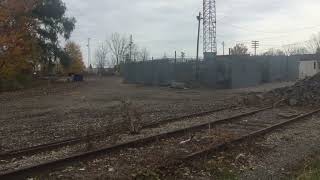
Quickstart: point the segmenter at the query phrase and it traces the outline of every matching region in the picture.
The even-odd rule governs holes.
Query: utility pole
[[[198,28],[197,43],[197,52],[196,59],[198,63],[199,60],[199,49],[200,35],[200,28],[202,16],[200,11],[198,17],[197,15],[198,24]]]
[[[201,20],[203,19],[202,16],[201,12],[200,11],[198,17],[197,15],[198,24],[198,28],[197,43],[197,48],[196,63],[196,78],[198,81],[199,77],[199,66],[200,62],[199,57],[199,50],[200,34],[200,30]]]
[[[223,48],[223,55],[225,55],[225,42],[223,40],[222,44]]]
[[[252,41],[252,48],[254,48],[255,52],[255,57],[257,54],[257,50],[259,47],[259,41]]]
[[[88,38],[88,45],[87,43],[88,51],[88,70],[91,66],[91,55],[90,52],[91,54],[90,49],[90,42],[91,38]]]
[[[132,50],[133,42],[133,38],[131,34],[130,37],[130,41],[129,46],[130,50],[129,55],[129,60],[132,61]]]
[[[175,51],[175,55],[174,64],[174,80],[176,80],[176,76],[177,62],[177,51]]]
[[[174,64],[178,63],[177,62],[177,52],[175,50],[175,57]]]

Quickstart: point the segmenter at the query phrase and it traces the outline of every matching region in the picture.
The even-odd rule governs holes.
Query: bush
[[[28,75],[24,75],[20,74],[22,75],[17,75],[16,77],[12,79],[8,79],[0,78],[0,92],[14,90],[18,90],[23,89],[27,87],[31,84],[32,80],[32,76]]]

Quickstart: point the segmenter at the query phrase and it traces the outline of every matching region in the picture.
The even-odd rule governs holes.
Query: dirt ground
[[[248,93],[248,89],[242,90],[224,90],[202,89],[190,89],[182,90],[165,87],[147,87],[136,85],[123,84],[121,78],[92,78],[82,83],[57,83],[22,91],[12,92],[8,92],[0,94],[0,140],[0,152],[30,146],[81,135],[85,135],[87,133],[100,132],[122,122],[121,109],[121,101],[126,100],[130,100],[142,116],[143,122],[156,121],[168,117],[170,117],[218,108],[226,104],[237,104],[239,99],[240,95]],[[260,88],[252,88],[256,90]]]
[[[136,177],[142,176],[146,179],[155,179],[158,177],[165,176],[159,179],[196,179],[200,178],[215,179],[225,179],[215,175],[219,172],[218,168],[225,168],[227,165],[220,163],[216,170],[211,167],[203,167],[203,164],[211,164],[205,163],[200,164],[201,160],[197,159],[193,161],[199,164],[190,167],[187,165],[176,169],[176,165],[170,166],[170,160],[198,151],[207,147],[212,143],[216,144],[243,135],[244,131],[237,131],[229,124],[224,125],[216,127],[212,130],[206,129],[192,133],[187,133],[179,136],[161,140],[142,147],[133,148],[129,148],[119,151],[94,158],[87,161],[81,161],[61,167],[55,171],[51,171],[47,174],[40,174],[43,176],[34,176],[38,179],[47,179],[51,178],[56,179],[129,179],[140,179]],[[273,124],[272,120],[276,122],[285,121],[276,114],[289,110],[293,110],[289,107],[281,107],[262,112],[249,117],[244,117],[238,121],[246,124],[251,121],[262,123],[257,127],[247,126],[244,133],[255,131],[251,129],[259,128],[264,123],[268,123]],[[256,150],[249,155],[248,150],[244,148],[240,152],[238,147],[233,147],[236,151],[225,153],[235,157],[230,157],[230,162],[228,165],[235,164],[235,168],[243,168],[240,166],[244,165],[243,170],[248,170],[257,166],[252,163],[243,163],[244,160],[248,162],[247,157],[253,157],[251,154],[256,153],[257,157],[262,157],[261,153],[257,153],[256,149],[260,149],[267,152],[268,148],[257,147],[259,145],[249,145]],[[216,163],[217,156],[208,157],[209,162]],[[234,160],[240,154],[244,154],[244,157],[238,158],[241,161],[238,162]],[[168,171],[158,169],[159,166],[165,166]],[[203,117],[203,119],[215,119],[214,116]],[[151,133],[144,130],[141,135]],[[190,141],[180,144],[191,137]],[[169,129],[172,124],[164,128]],[[226,157],[224,154],[217,157]],[[295,109],[300,112],[304,112],[299,109]],[[256,177],[251,179],[260,179]],[[273,167],[278,168],[278,166]]]
[[[91,78],[81,83],[49,83],[45,86],[22,91],[8,92],[0,94],[0,152],[51,142],[55,140],[61,140],[93,133],[106,131],[108,129],[115,129],[124,125],[122,114],[122,101],[130,101],[142,117],[142,123],[158,121],[161,119],[221,108],[225,106],[236,105],[242,106],[246,102],[242,99],[249,94],[254,94],[285,86],[291,85],[293,83],[280,83],[268,84],[256,87],[230,90],[218,90],[202,88],[194,89],[172,89],[168,87],[147,87],[139,85],[123,84],[121,78],[115,77],[107,78]]]

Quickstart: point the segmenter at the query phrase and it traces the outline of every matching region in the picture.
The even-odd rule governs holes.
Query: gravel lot
[[[296,179],[297,174],[296,169],[302,168],[303,165],[306,159],[319,154],[320,151],[319,140],[320,133],[319,128],[320,128],[319,113],[308,118],[275,131],[255,140],[246,142],[240,145],[230,146],[227,150],[216,153],[212,155],[191,161],[173,169],[174,173],[173,177],[177,179],[192,179],[196,180],[223,179],[259,180],[280,179]],[[305,108],[298,108],[297,111],[305,112],[312,111]]]
[[[229,90],[195,89],[184,90],[172,89],[165,87],[146,87],[134,85],[122,84],[121,78],[111,78],[93,79],[93,78],[81,83],[69,83],[49,84],[45,87],[40,87],[23,91],[9,92],[0,94],[0,152],[30,146],[81,135],[87,133],[103,131],[122,121],[121,108],[121,100],[130,100],[141,115],[144,122],[156,121],[165,118],[218,108],[226,104],[237,104],[240,95],[244,92],[240,90]]]
[[[47,174],[41,174],[44,176],[34,176],[41,179],[46,179],[50,178],[57,179],[128,179],[138,175],[144,175],[151,172],[154,173],[158,172],[157,167],[162,165],[166,165],[175,159],[191,153],[196,152],[209,146],[213,143],[216,144],[248,133],[254,131],[252,126],[248,126],[249,130],[243,127],[239,129],[235,127],[225,127],[231,124],[229,123],[223,125],[219,125],[211,129],[205,129],[192,133],[188,133],[151,143],[141,147],[125,149],[114,153],[109,153],[104,156],[100,156],[94,159],[87,161],[76,162],[64,167],[58,168],[61,170],[54,171]],[[247,117],[241,118],[237,121],[238,123],[251,121],[258,122],[263,116],[267,119],[275,119],[274,123],[284,121],[280,119],[276,120],[278,117],[278,112],[287,111],[287,107],[269,110]],[[169,127],[162,127],[151,130],[142,131],[140,136],[147,134],[157,134],[160,129],[175,129],[174,123]],[[223,117],[220,113],[219,115],[211,115],[200,118],[194,118],[194,120],[210,121],[214,121],[215,117],[219,119]],[[174,179],[175,177],[179,177],[179,179],[187,179],[190,173],[185,176],[181,177],[174,175],[168,179]],[[161,174],[168,175],[174,173],[180,172],[179,168],[178,171],[161,172]],[[168,167],[169,170],[175,170],[175,167]],[[245,130],[245,132],[238,131],[240,130]],[[135,138],[133,136],[129,138]],[[260,127],[255,127],[256,129]]]
[[[271,84],[250,88],[231,90],[217,90],[201,88],[197,89],[171,89],[167,87],[148,87],[137,85],[123,84],[120,78],[111,77],[109,78],[92,78],[82,83],[56,83],[41,87],[21,91],[4,93],[0,94],[0,152],[12,150],[69,138],[79,136],[84,136],[91,133],[101,132],[123,126],[126,122],[123,121],[122,110],[122,101],[126,100],[132,102],[134,109],[142,116],[141,123],[148,123],[158,121],[165,118],[174,117],[204,111],[216,109],[226,106],[234,105],[243,106],[246,101],[243,101],[243,97],[248,97],[248,94],[254,94],[267,91],[276,88],[289,85],[292,83],[281,83]],[[230,112],[225,114],[230,116]]]

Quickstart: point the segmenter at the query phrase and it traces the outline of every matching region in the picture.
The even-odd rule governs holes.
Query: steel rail
[[[192,132],[209,127],[223,123],[230,122],[237,119],[248,116],[253,115],[266,110],[274,108],[272,107],[274,106],[268,107],[248,112],[237,115],[230,117],[205,123],[203,123],[193,126],[179,129],[159,134],[150,136],[143,138],[122,143],[115,145],[105,147],[95,150],[77,154],[68,157],[50,161],[41,163],[36,165],[33,165],[10,171],[5,172],[0,174],[0,179],[8,179],[20,177],[27,177],[25,176],[31,174],[34,172],[45,171],[52,168],[59,167],[59,165],[63,165],[67,163],[73,162],[99,155],[104,154],[110,153],[121,149],[128,148],[137,147],[163,139],[174,136],[179,134],[183,134],[188,132]]]
[[[226,149],[232,145],[236,145],[244,142],[249,139],[252,139],[260,137],[265,135],[285,126],[292,124],[296,122],[301,121],[308,117],[320,112],[320,109],[318,109],[313,111],[299,116],[280,123],[275,124],[263,129],[259,130],[253,132],[234,139],[230,140],[229,141],[216,144],[216,143],[212,144],[207,148],[201,150],[184,156],[180,156],[180,157],[173,160],[168,164],[164,165],[162,165],[157,169],[166,169],[169,167],[177,166],[177,165],[181,164],[186,161],[195,159],[199,157],[208,155],[208,154],[220,151]]]
[[[72,138],[65,140],[44,144],[21,149],[0,153],[0,158],[4,159],[15,158],[19,156],[27,155],[31,155],[37,153],[37,152],[48,151],[54,149],[60,148],[69,145],[71,145],[85,141],[89,139],[100,138],[106,136],[111,135],[111,132],[106,133],[106,132],[102,133],[97,133],[86,136],[74,138]],[[144,129],[158,127],[158,126],[178,121],[189,118],[199,117],[207,115],[229,109],[233,108],[235,106],[230,106],[232,107],[225,107],[209,111],[199,112],[201,113],[196,113],[179,117],[170,118],[162,121],[148,124],[142,127]]]

